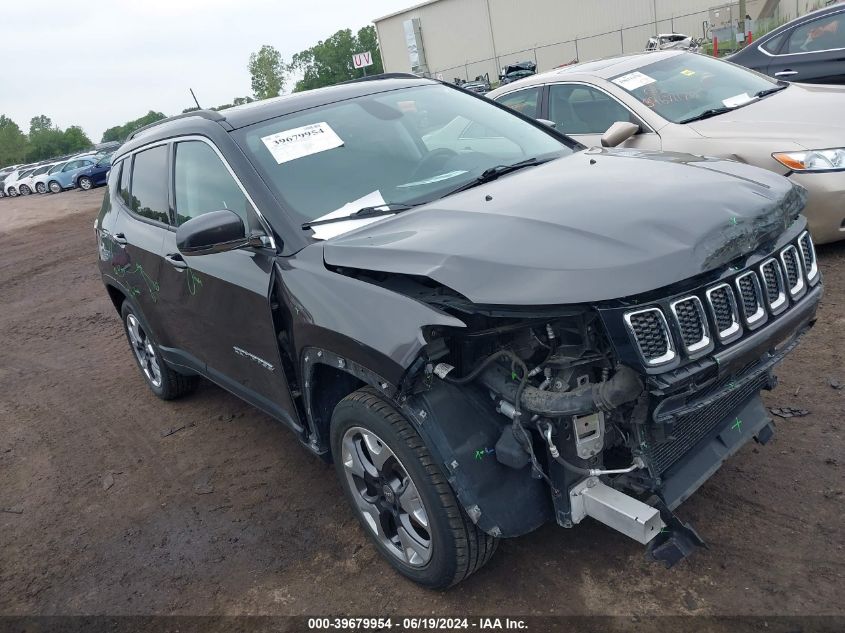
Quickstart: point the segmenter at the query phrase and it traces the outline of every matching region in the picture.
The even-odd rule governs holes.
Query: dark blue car
[[[82,190],[89,190],[97,186],[105,185],[107,181],[108,176],[111,166],[111,160],[112,154],[107,154],[99,158],[97,162],[79,171],[75,177],[75,183],[78,188]]]

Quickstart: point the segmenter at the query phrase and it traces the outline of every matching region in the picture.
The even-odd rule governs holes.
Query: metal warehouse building
[[[450,81],[456,78],[471,79],[487,73],[492,81],[504,65],[521,61],[533,61],[541,71],[572,62],[643,50],[649,37],[658,33],[680,32],[697,37],[710,34],[710,29],[736,23],[739,17],[737,2],[727,4],[718,0],[432,0],[375,20],[385,72],[416,72]],[[825,4],[825,0],[747,0],[746,12],[751,16],[791,18]]]

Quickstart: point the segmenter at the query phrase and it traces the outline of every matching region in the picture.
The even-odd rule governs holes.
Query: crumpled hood
[[[726,139],[759,139],[767,141],[783,140],[785,149],[790,150],[793,142],[807,149],[820,149],[845,146],[845,119],[842,115],[843,105],[845,101],[845,86],[836,86],[801,84],[793,84],[786,89],[755,102],[718,116],[687,124],[704,137]]]
[[[588,302],[618,298],[656,289],[724,265],[785,231],[803,207],[806,192],[776,174],[740,163],[681,154],[624,149],[592,149],[507,175],[493,182],[396,215],[321,243],[327,265],[429,277],[480,304],[517,305],[544,305]]]

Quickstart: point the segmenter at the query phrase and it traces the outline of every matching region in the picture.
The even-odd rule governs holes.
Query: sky
[[[61,128],[79,124],[94,142],[99,142],[105,129],[142,116],[152,109],[171,116],[194,104],[188,89],[193,88],[202,107],[210,107],[228,103],[238,96],[252,95],[247,67],[249,55],[266,43],[277,48],[285,60],[345,27],[356,31],[378,17],[416,4],[418,0],[305,0],[88,0],[76,1],[41,0],[37,2],[3,2],[3,25],[0,42],[0,113],[12,118],[26,134],[31,117],[45,113]]]

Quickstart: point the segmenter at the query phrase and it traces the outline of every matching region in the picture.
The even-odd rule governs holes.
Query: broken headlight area
[[[617,362],[596,310],[585,307],[554,313],[525,315],[506,310],[488,310],[460,315],[467,329],[429,332],[428,359],[419,377],[418,389],[435,389],[438,381],[481,392],[489,405],[488,414],[498,418],[500,430],[489,452],[504,468],[529,471],[533,479],[544,480],[548,486],[551,517],[564,527],[570,527],[591,515],[644,544],[662,534],[661,540],[677,539],[679,532],[666,526],[680,525],[659,497],[648,504],[617,489],[613,479],[648,467],[640,438],[633,428],[634,420],[644,421],[650,408],[644,375]],[[673,562],[687,553],[700,540],[685,535],[683,547],[671,544],[672,553],[662,557]],[[654,492],[642,488],[639,496],[647,498]]]

